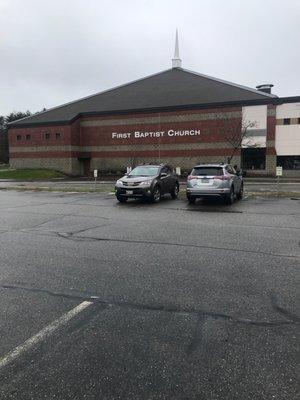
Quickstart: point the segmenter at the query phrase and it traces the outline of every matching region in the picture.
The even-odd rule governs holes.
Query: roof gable
[[[83,98],[13,122],[11,125],[17,126],[20,125],[65,122],[71,121],[80,114],[89,113],[110,113],[114,112],[159,109],[177,107],[203,105],[207,104],[214,105],[225,103],[255,101],[272,99],[278,97],[254,89],[238,85],[180,68],[173,68],[93,95],[88,97]]]

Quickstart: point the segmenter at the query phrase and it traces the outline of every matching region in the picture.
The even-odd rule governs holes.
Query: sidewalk
[[[90,177],[70,177],[66,178],[55,178],[51,180],[29,180],[23,181],[8,179],[0,179],[0,183],[13,183],[24,184],[28,183],[43,184],[58,184],[62,183],[67,184],[95,184],[94,178]],[[246,184],[277,184],[277,178],[255,177],[246,177],[243,179]],[[116,180],[122,178],[119,176],[105,176],[97,178],[96,184],[115,184]],[[281,177],[279,181],[280,184],[300,184],[300,178],[287,178]],[[187,177],[180,177],[179,180],[180,184],[185,184]]]
[[[80,180],[76,179],[54,179],[50,181],[22,181],[0,180],[0,190],[23,190],[42,191],[77,192],[93,192],[106,193],[113,192],[115,180],[99,180],[95,181],[91,179]],[[271,179],[268,181],[245,179],[245,193],[249,196],[278,196],[295,197],[300,198],[300,180],[292,182],[290,180],[280,181],[279,186],[276,179]],[[186,185],[186,181],[181,179],[180,183],[182,193],[184,193]]]

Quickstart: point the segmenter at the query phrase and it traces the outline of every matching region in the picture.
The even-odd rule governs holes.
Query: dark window
[[[60,139],[61,138],[61,134],[60,133],[56,133],[56,139]]]
[[[255,169],[255,170],[260,169],[265,169],[266,152],[266,148],[243,148],[242,151],[242,169],[248,170]]]
[[[29,134],[26,135],[26,140],[30,140],[31,139],[31,135]]]
[[[166,166],[162,168],[161,173],[171,174],[169,173],[171,172],[170,169]]]
[[[300,124],[300,116],[298,119],[298,124]]]
[[[50,139],[50,133],[46,133],[45,135],[45,139]]]
[[[290,118],[284,118],[283,120],[283,124],[286,125],[290,125]]]
[[[277,156],[277,166],[283,166],[281,167],[285,170],[300,170],[300,156]]]
[[[197,167],[192,170],[191,175],[198,176],[218,176],[223,175],[223,169],[220,167]]]
[[[18,141],[21,140],[21,135],[17,135],[17,139]]]

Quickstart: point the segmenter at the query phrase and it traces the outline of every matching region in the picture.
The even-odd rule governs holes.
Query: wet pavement
[[[158,204],[133,201],[119,205],[111,194],[20,192],[1,190],[0,198],[0,398],[7,399],[198,399],[290,399],[296,399],[297,351],[300,316],[297,299],[300,257],[300,199],[248,198],[226,207],[221,201],[200,202],[189,206],[184,199],[172,200],[166,197]]]

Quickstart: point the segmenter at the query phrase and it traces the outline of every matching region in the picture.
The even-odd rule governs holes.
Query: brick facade
[[[81,175],[88,169],[99,169],[103,171],[123,171],[127,165],[137,164],[143,162],[167,162],[186,170],[190,169],[194,164],[201,162],[225,162],[232,152],[232,148],[225,138],[223,133],[233,125],[240,126],[242,118],[242,107],[225,107],[223,108],[200,109],[124,115],[88,116],[81,117],[71,124],[67,125],[40,126],[21,128],[10,128],[9,132],[10,154],[10,162],[12,167],[21,168],[53,168],[71,175]],[[267,126],[267,152],[265,173],[273,173],[276,160],[275,144],[274,146],[276,117],[273,110],[274,106],[269,105],[268,109]],[[168,130],[179,131],[189,130],[200,131],[200,135],[168,136]],[[163,136],[138,138],[133,135],[137,132],[164,132]],[[241,160],[239,150],[231,162],[240,166]],[[113,138],[112,133],[124,134],[131,133],[130,137],[124,138]]]

